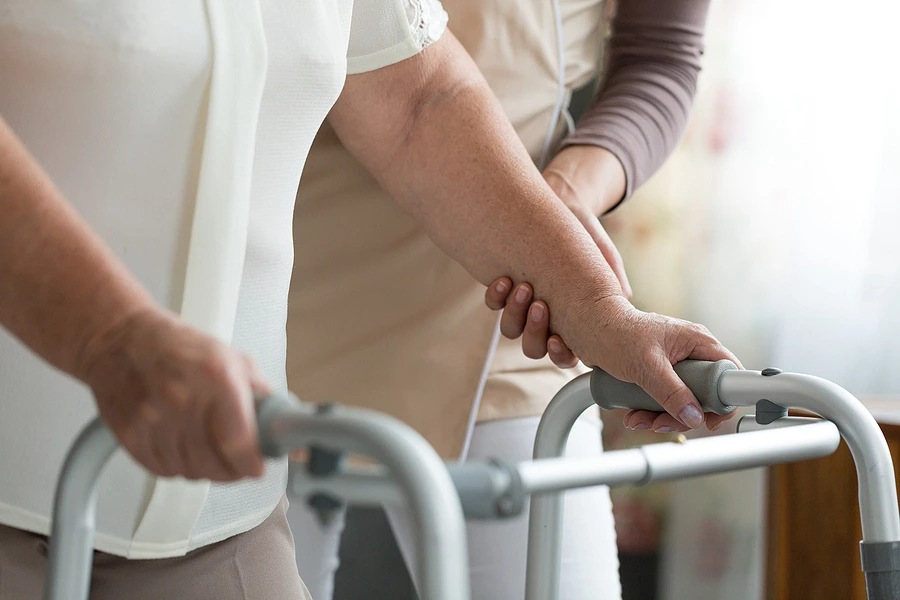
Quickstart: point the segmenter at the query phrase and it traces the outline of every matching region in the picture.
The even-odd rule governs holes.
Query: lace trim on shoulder
[[[407,17],[414,42],[418,45],[420,50],[430,45],[439,39],[446,28],[448,20],[448,16],[439,0],[403,0]]]

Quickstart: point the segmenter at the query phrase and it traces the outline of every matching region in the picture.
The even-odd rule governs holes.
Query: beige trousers
[[[297,571],[295,560],[293,538],[286,518],[287,502],[285,498],[266,521],[250,531],[196,550],[182,557],[151,560],[131,560],[95,551],[90,600],[309,600],[310,596]],[[41,600],[47,561],[47,539],[43,536],[0,525],[0,600]]]

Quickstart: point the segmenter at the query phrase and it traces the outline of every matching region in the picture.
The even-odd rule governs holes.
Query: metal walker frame
[[[860,546],[869,600],[900,600],[900,518],[893,467],[888,446],[876,421],[855,397],[835,384],[813,376],[780,372],[776,369],[743,372],[727,361],[715,363],[684,361],[675,368],[706,410],[723,414],[738,406],[756,406],[757,414],[742,418],[735,434],[607,452],[596,458],[565,459],[562,455],[573,424],[594,402],[604,408],[660,408],[633,384],[625,384],[596,369],[573,380],[557,393],[542,416],[536,438],[533,461],[512,464],[497,459],[446,465],[418,433],[395,419],[370,410],[302,404],[290,397],[274,396],[260,403],[258,415],[262,452],[269,457],[283,456],[300,447],[310,448],[308,464],[291,469],[288,493],[306,498],[323,518],[342,503],[376,504],[405,503],[411,510],[416,528],[422,600],[470,600],[465,519],[505,518],[520,514],[531,495],[525,600],[552,600],[558,596],[563,490],[598,485],[643,484],[810,459],[833,454],[842,438],[847,442],[857,468],[863,539]],[[88,425],[73,445],[61,471],[55,498],[46,600],[86,600],[89,592],[98,478],[118,444],[110,431],[98,420]],[[344,465],[343,457],[350,453],[371,457],[381,464],[365,467]],[[801,408],[819,415],[824,419],[787,417],[787,408]]]

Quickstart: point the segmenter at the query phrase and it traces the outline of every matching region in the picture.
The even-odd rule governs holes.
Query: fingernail
[[[526,302],[528,298],[528,290],[524,286],[520,286],[516,293],[516,300],[522,303]]]
[[[723,421],[716,424],[710,428],[710,431],[715,431],[717,430],[724,425],[725,421]]]
[[[639,423],[632,428],[632,429],[639,430],[645,430],[650,429],[650,425],[642,422],[643,423]]]
[[[655,432],[660,433],[667,433],[674,432],[676,428],[669,426],[663,426],[656,429],[655,428]]]
[[[537,321],[541,321],[544,316],[544,310],[543,306],[539,304],[535,304],[531,309],[531,314],[532,320]]]
[[[698,427],[703,421],[703,415],[699,409],[693,405],[689,405],[684,407],[679,414],[679,419],[686,425],[692,428]]]
[[[562,346],[556,339],[549,339],[548,346],[551,352],[558,354],[563,351]]]
[[[509,285],[505,281],[501,280],[495,286],[496,291],[501,294],[503,294],[507,293],[509,289]]]

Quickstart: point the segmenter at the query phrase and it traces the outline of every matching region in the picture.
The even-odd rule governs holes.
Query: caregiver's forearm
[[[504,275],[533,284],[536,295],[552,304],[553,327],[564,336],[585,322],[579,318],[593,301],[622,293],[616,278],[584,228],[556,197],[537,170],[477,68],[449,32],[440,41],[413,58],[375,72],[349,77],[344,91],[329,118],[344,143],[376,176],[384,188],[424,226],[433,239],[485,285]]]
[[[68,373],[77,375],[89,346],[117,325],[152,305],[151,300],[104,245],[71,208],[4,121],[0,118],[0,324],[49,362]]]
[[[703,51],[703,37],[710,0],[620,0],[617,5],[607,52],[603,80],[595,100],[578,122],[576,130],[563,141],[563,149],[575,145],[594,146],[607,149],[618,157],[624,172],[626,186],[617,200],[627,198],[659,168],[674,149],[685,130],[693,103]]]

